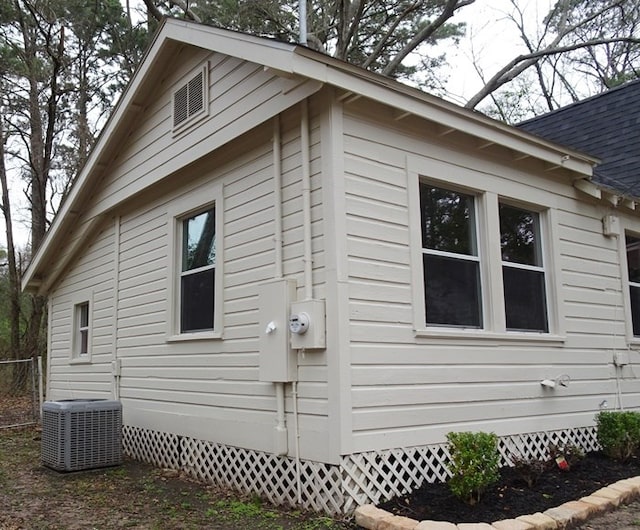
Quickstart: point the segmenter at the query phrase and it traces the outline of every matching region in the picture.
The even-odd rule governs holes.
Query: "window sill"
[[[640,347],[640,337],[634,336],[630,336],[632,337],[627,337],[627,342],[629,346],[636,347]]]
[[[447,339],[452,340],[468,339],[484,341],[524,342],[558,344],[565,343],[566,337],[562,335],[557,335],[545,333],[528,332],[498,332],[469,329],[425,329],[415,330],[415,337],[420,338]]]
[[[88,357],[75,357],[70,359],[70,364],[75,365],[84,365],[91,364],[91,358],[87,356]]]
[[[196,332],[194,333],[187,333],[171,335],[167,336],[166,342],[170,343],[177,342],[193,341],[212,340],[222,340],[222,333],[218,332]]]

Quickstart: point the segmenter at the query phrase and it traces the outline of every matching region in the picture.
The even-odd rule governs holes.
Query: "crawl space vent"
[[[42,464],[58,471],[76,471],[118,465],[122,463],[121,431],[122,427],[122,407],[119,401],[100,399],[76,399],[72,400],[48,401],[43,404],[42,411]]]

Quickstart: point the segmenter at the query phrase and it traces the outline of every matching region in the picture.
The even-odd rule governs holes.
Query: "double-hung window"
[[[71,359],[78,361],[90,361],[91,325],[90,313],[91,309],[90,302],[85,300],[74,304],[73,309],[73,323],[72,350]]]
[[[548,332],[545,272],[543,265],[543,256],[541,242],[539,213],[499,203],[500,234],[506,327],[510,331],[527,331]]]
[[[530,339],[533,333],[546,334],[549,340],[556,340],[562,325],[559,321],[560,307],[549,307],[549,299],[554,300],[558,285],[549,282],[548,271],[553,266],[553,253],[546,247],[543,228],[550,230],[552,212],[543,212],[534,207],[527,207],[502,197],[495,190],[473,193],[469,180],[461,179],[464,189],[438,181],[424,180],[416,173],[419,197],[409,197],[410,209],[415,212],[419,207],[420,231],[412,235],[415,284],[423,286],[423,293],[416,292],[415,329],[418,334],[454,335],[444,328],[466,329],[465,334],[490,337],[497,332]],[[640,337],[640,237],[637,241],[636,274],[629,272],[632,289],[632,303],[638,315],[636,331]]]
[[[181,220],[181,265],[179,275],[179,325],[180,333],[210,331],[214,328],[216,258],[216,210],[214,205]]]
[[[626,234],[625,239],[628,274],[628,279],[631,315],[631,322],[634,337],[640,337],[640,238]]]
[[[422,253],[425,294],[425,305],[426,321],[427,325],[454,326],[479,328],[483,326],[480,272],[480,262],[477,241],[477,232],[474,196],[468,194],[420,183],[420,200],[422,239]]]

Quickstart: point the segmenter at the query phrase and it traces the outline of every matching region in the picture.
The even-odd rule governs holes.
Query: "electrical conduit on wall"
[[[117,345],[118,316],[119,304],[119,300],[120,252],[120,243],[121,239],[120,224],[120,216],[116,215],[114,218],[114,297],[113,303],[114,309],[112,343],[112,362],[113,392],[114,400],[120,400],[121,361],[118,356]]]
[[[303,268],[304,300],[311,300],[313,296],[311,210],[311,180],[309,118],[308,103],[305,99],[301,104],[300,129],[302,221],[303,235]],[[279,117],[274,117],[273,122],[273,138],[274,206],[274,226],[275,264],[274,279],[283,279],[283,247],[282,194],[281,127]],[[276,454],[283,456],[288,455],[288,436],[286,422],[285,399],[285,382],[274,382],[276,397],[276,425],[275,430],[276,448]],[[293,415],[294,427],[297,493],[298,503],[302,503],[300,446],[300,438],[298,416],[298,392],[296,375],[292,384]]]
[[[308,100],[301,101],[300,135],[301,165],[303,230],[304,252],[303,256],[304,274],[304,300],[311,300],[313,296],[312,257],[311,204],[310,144]],[[301,468],[298,399],[298,385],[297,376],[292,384],[292,392],[294,411],[295,439],[296,470],[297,498],[298,505],[302,505]],[[298,370],[298,364],[295,369]]]
[[[274,239],[275,267],[274,278],[279,280],[283,277],[282,218],[282,196],[281,192],[282,186],[281,141],[280,121],[277,115],[273,120],[273,137],[272,142],[274,182]],[[286,424],[285,397],[285,382],[274,382],[276,395],[275,453],[279,456],[286,456],[288,452],[288,432]]]

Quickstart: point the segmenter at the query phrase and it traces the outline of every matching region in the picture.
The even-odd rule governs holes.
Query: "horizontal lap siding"
[[[99,213],[113,207],[133,194],[140,192],[188,164],[225,144],[271,117],[273,107],[286,106],[288,99],[300,97],[297,93],[283,90],[288,82],[267,71],[260,65],[213,53],[209,54],[187,46],[164,70],[167,76],[157,81],[158,91],[145,101],[136,117],[137,128],[127,133],[125,147],[112,161],[92,209],[92,213]],[[205,59],[209,66],[209,115],[177,134],[172,133],[172,93],[204,64]]]
[[[50,298],[51,307],[50,326],[48,399],[105,397],[109,397],[111,392],[111,364],[113,348],[114,282],[114,231],[112,223],[105,225],[85,250]],[[74,305],[88,300],[92,300],[91,322],[92,334],[90,347],[92,364],[70,364],[71,355],[74,313]]]
[[[120,278],[118,332],[118,354],[122,361],[121,393],[127,420],[141,426],[169,431],[260,450],[272,450],[276,406],[274,384],[259,381],[258,337],[259,333],[258,292],[262,283],[275,277],[273,160],[271,140],[258,133],[246,139],[243,157],[217,168],[214,160],[202,163],[202,178],[121,218]],[[221,252],[224,273],[223,340],[167,342],[167,277],[172,250],[167,247],[175,201],[181,197],[202,197],[204,202],[213,183],[221,183],[224,226],[224,239]],[[288,275],[302,282],[302,230],[299,128],[295,112],[284,121],[283,150],[284,267]],[[301,360],[298,391],[302,449],[308,457],[327,459],[327,412],[326,367],[315,357]],[[313,174],[312,215],[314,246],[314,279],[322,278],[322,219],[318,176]],[[294,406],[287,389],[286,406],[289,417]],[[313,144],[318,143],[319,133],[312,132]]]
[[[451,430],[491,430],[503,434],[591,425],[599,403],[606,398],[613,407],[616,393],[615,369],[611,363],[613,349],[626,347],[618,251],[615,238],[603,238],[601,219],[606,210],[575,201],[572,187],[513,168],[502,167],[478,150],[466,153],[448,148],[443,140],[423,141],[424,131],[404,129],[398,124],[364,118],[362,114],[347,113],[344,120],[346,219],[348,254],[354,452],[441,442]],[[500,338],[417,338],[413,331],[413,294],[409,230],[420,230],[419,226],[409,226],[408,195],[419,190],[407,190],[407,153],[450,165],[450,180],[456,183],[456,175],[476,173],[478,190],[486,189],[516,199],[521,198],[553,209],[560,280],[560,304],[564,312],[565,343],[504,340]],[[640,386],[630,366],[622,370],[621,383],[626,407],[640,406]],[[563,374],[571,375],[569,387],[545,392],[539,380]],[[374,112],[369,108],[367,116],[384,116],[384,108]]]
[[[282,139],[283,273],[285,277],[294,278],[297,282],[297,298],[304,299],[304,257],[301,166],[300,106],[284,114],[281,119]],[[298,356],[298,385],[301,439],[301,448],[312,448],[321,460],[332,460],[336,457],[328,454],[329,442],[327,372],[327,360],[325,351],[317,351]],[[320,129],[316,110],[310,104],[310,129],[309,133],[310,147],[312,265],[313,297],[321,300],[325,295],[325,266],[324,257],[325,241],[320,168]],[[287,410],[293,410],[293,402],[287,397]]]
[[[303,286],[303,236],[299,100],[319,89],[316,82],[301,83],[281,78],[257,64],[187,46],[177,51],[143,101],[136,101],[132,130],[118,131],[119,149],[109,154],[99,188],[95,190],[87,217],[116,215],[119,223],[119,250],[116,263],[114,234],[100,259],[87,255],[71,263],[68,292],[73,292],[83,283],[118,278],[116,302],[106,311],[106,291],[96,290],[94,343],[110,364],[114,344],[123,369],[120,388],[126,421],[153,429],[166,430],[250,448],[272,450],[276,406],[274,385],[258,381],[258,291],[261,283],[276,276],[274,244],[274,183],[270,121],[275,109],[294,108],[282,114],[283,228],[283,272]],[[176,202],[182,194],[201,194],[204,204],[211,182],[222,182],[224,230],[222,258],[224,262],[223,336],[221,340],[171,341],[167,298],[173,249],[168,247]],[[328,460],[326,361],[324,353],[301,359],[298,386],[302,457]],[[209,68],[209,115],[175,135],[172,131],[172,92],[207,60]],[[320,181],[320,137],[318,112],[311,110],[312,247],[314,296],[324,297],[324,241]],[[68,347],[71,319],[69,304],[58,291],[54,300],[51,328],[56,361],[65,373],[88,373],[100,369],[106,383],[100,390],[111,392],[111,366],[68,366]],[[53,386],[67,384],[54,370]],[[286,403],[289,416],[293,408],[289,388]]]
[[[118,352],[122,362],[121,396],[124,403],[127,421],[142,426],[219,441],[222,428],[234,436],[224,435],[225,441],[236,445],[265,449],[270,443],[269,430],[273,421],[274,399],[271,384],[258,382],[256,288],[261,281],[274,275],[268,263],[272,260],[273,246],[263,244],[272,230],[272,171],[269,145],[253,147],[239,162],[207,172],[197,181],[122,219],[121,235]],[[169,260],[173,259],[173,249],[168,248],[174,201],[182,197],[202,197],[203,205],[211,195],[211,182],[223,180],[224,234],[222,255],[225,277],[223,329],[224,340],[210,341],[167,342],[169,316],[167,299]],[[237,280],[248,271],[253,283]],[[255,437],[255,430],[265,430],[265,436]],[[235,417],[235,428],[227,425]],[[146,247],[146,252],[136,251],[142,246]]]

